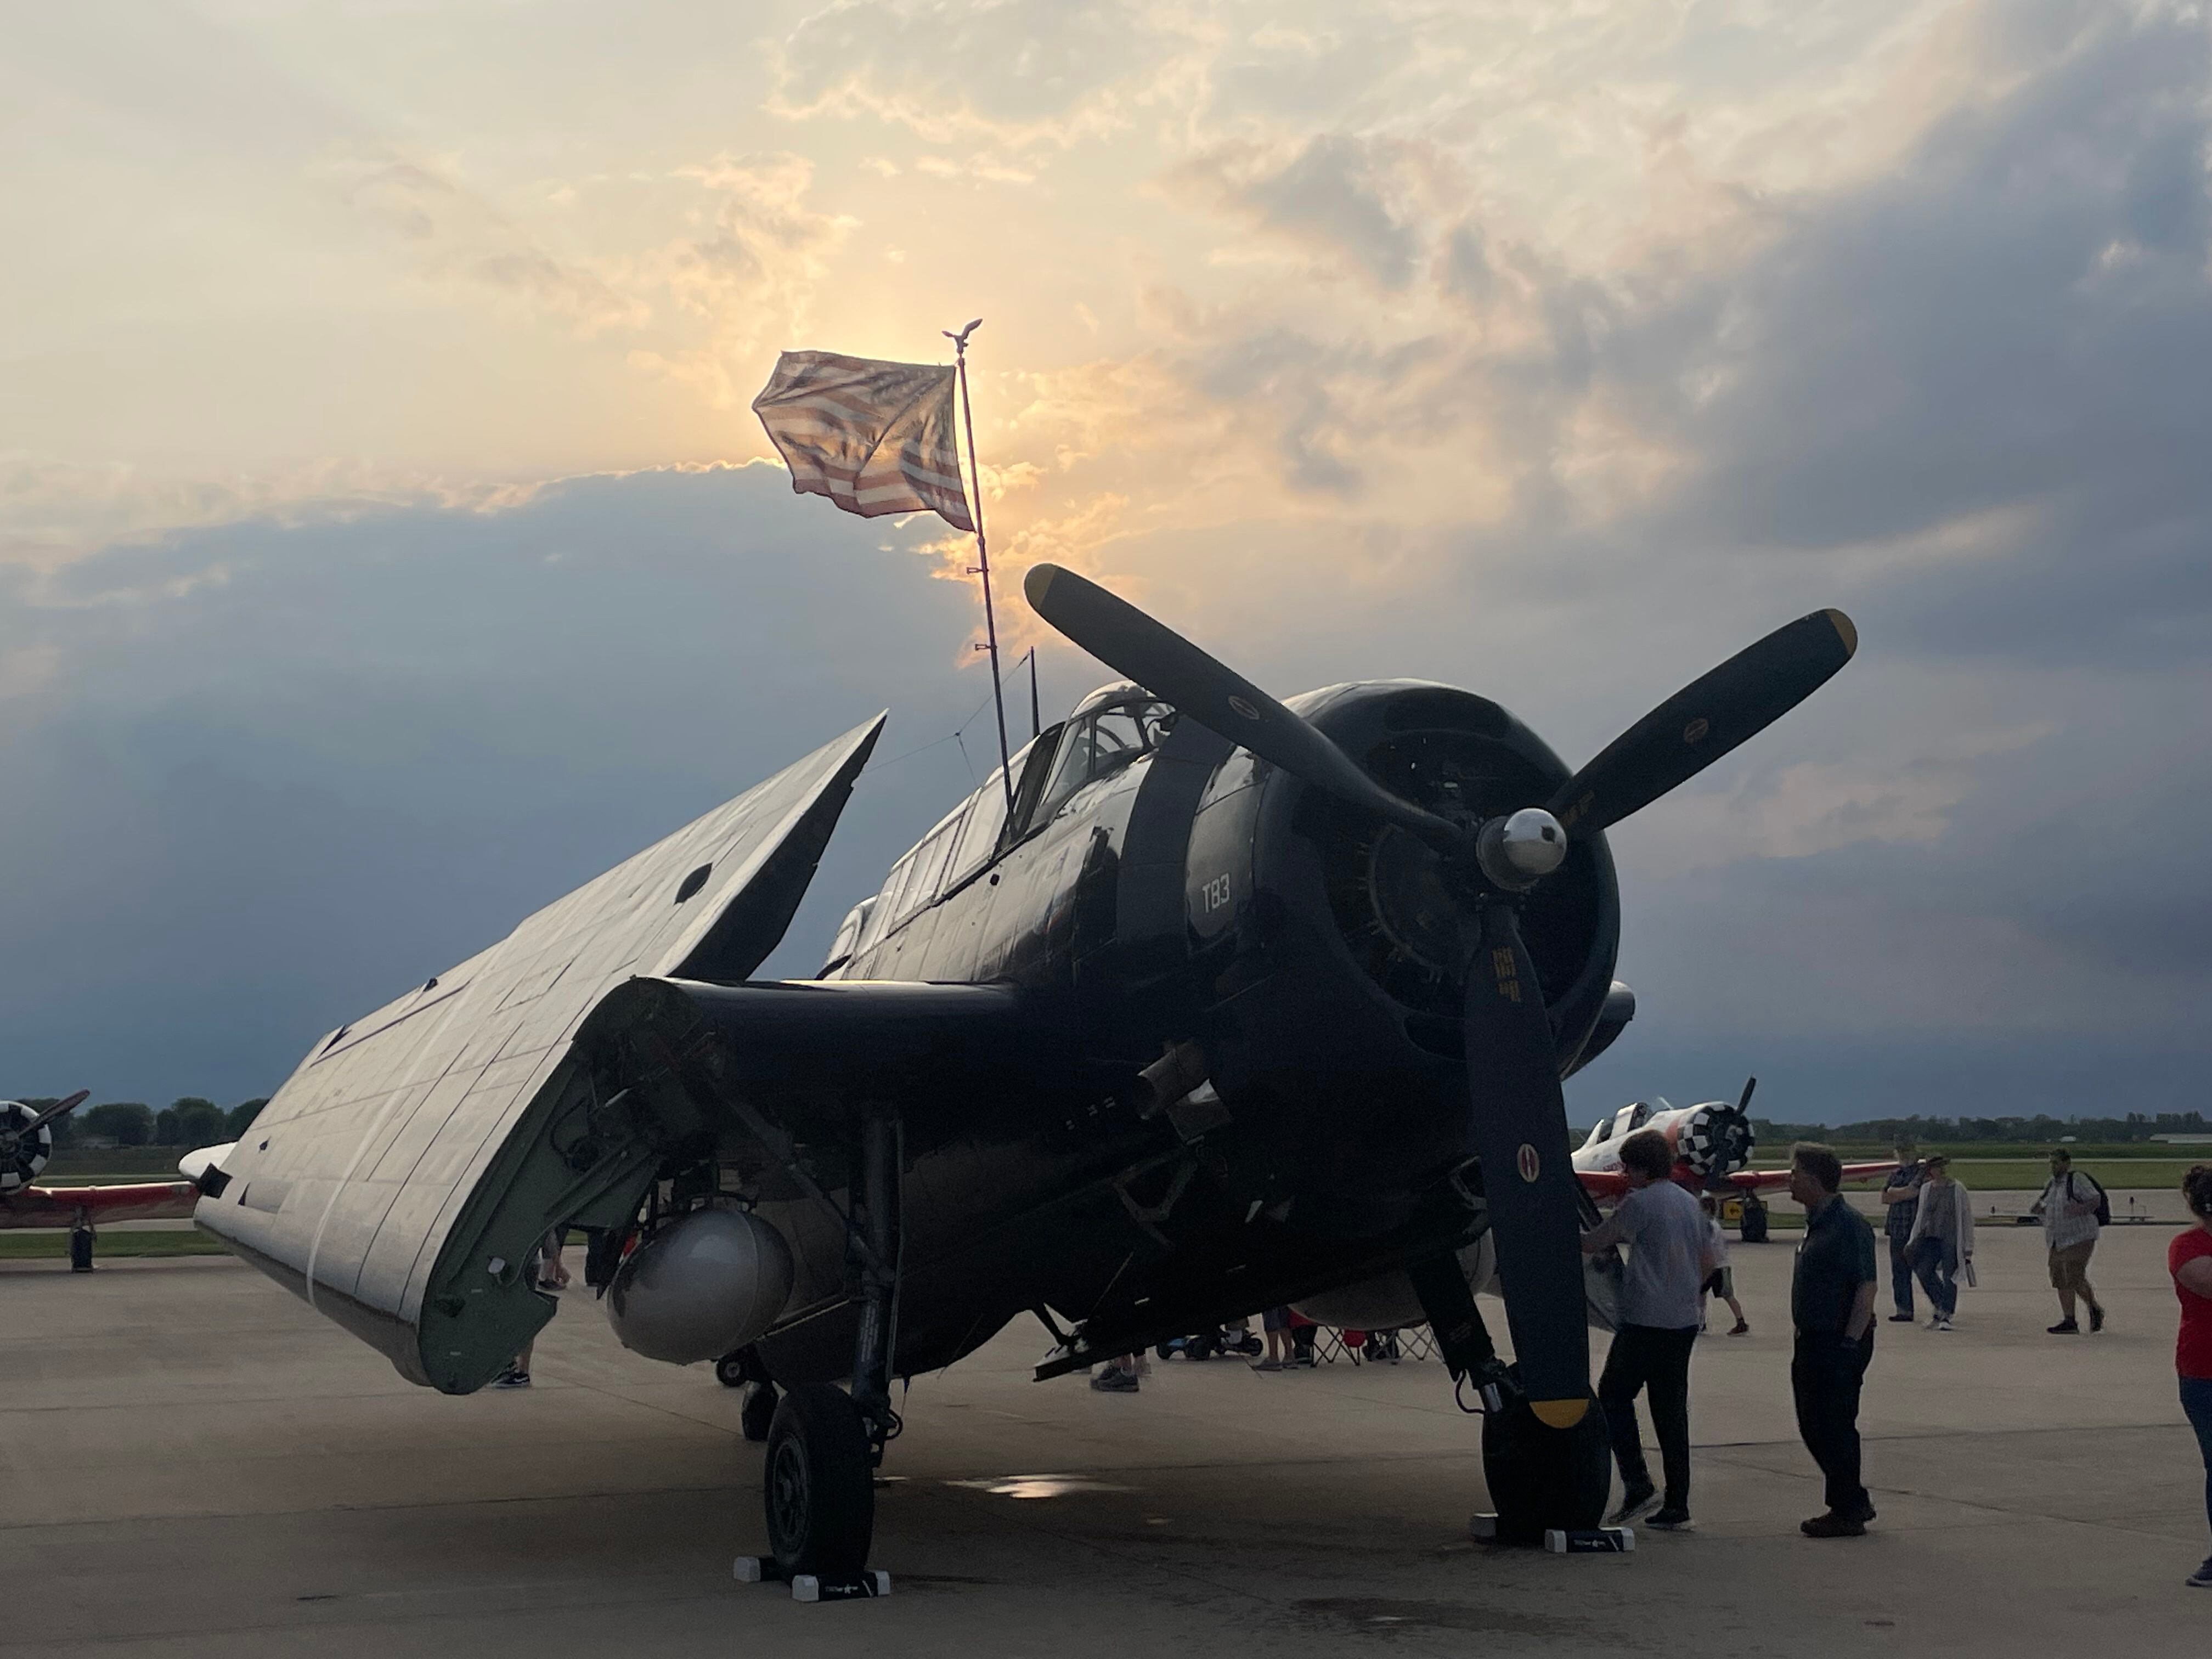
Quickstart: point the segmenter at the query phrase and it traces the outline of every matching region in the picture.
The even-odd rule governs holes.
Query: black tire
[[[752,1381],[742,1350],[721,1356],[714,1364],[714,1373],[719,1382],[726,1388],[737,1389]]]
[[[1740,1225],[1740,1236],[1742,1242],[1749,1243],[1767,1242],[1769,1235],[1769,1221],[1767,1210],[1763,1205],[1756,1206],[1747,1205],[1744,1207]]]
[[[1546,1529],[1586,1531],[1601,1526],[1613,1480],[1610,1447],[1603,1411],[1593,1397],[1581,1420],[1566,1430],[1552,1429],[1537,1419],[1525,1401],[1516,1401],[1506,1411],[1485,1414],[1483,1434],[1484,1468],[1503,1542],[1539,1544]]]
[[[1216,1352],[1216,1346],[1212,1339],[1194,1335],[1186,1340],[1184,1350],[1186,1358],[1199,1361],[1211,1360]]]
[[[748,1391],[740,1408],[740,1419],[743,1435],[747,1441],[757,1443],[767,1440],[771,1431],[779,1401],[779,1395],[773,1384],[766,1382],[748,1383]]]
[[[1235,1343],[1237,1352],[1247,1357],[1257,1357],[1264,1352],[1264,1343],[1261,1338],[1247,1334]]]
[[[1170,1343],[1164,1342],[1156,1346],[1155,1353],[1158,1359],[1162,1362],[1169,1360],[1175,1351]]]
[[[804,1573],[841,1581],[857,1577],[864,1567],[872,1540],[874,1498],[867,1433],[858,1409],[847,1394],[830,1385],[811,1384],[792,1388],[775,1411],[763,1463],[763,1498],[770,1552],[785,1576]]]
[[[91,1230],[79,1228],[72,1231],[69,1238],[69,1256],[72,1271],[80,1273],[94,1271],[94,1234]]]

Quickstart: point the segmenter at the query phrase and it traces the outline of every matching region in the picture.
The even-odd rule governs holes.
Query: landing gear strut
[[[755,1349],[750,1346],[728,1352],[714,1362],[715,1378],[725,1387],[745,1390],[740,1407],[740,1423],[744,1439],[757,1443],[768,1439],[781,1395]]]
[[[94,1271],[94,1253],[96,1233],[89,1220],[80,1215],[69,1236],[68,1248],[70,1267],[72,1273],[88,1273]]]
[[[866,1570],[874,1519],[873,1473],[901,1424],[889,1401],[902,1230],[899,1190],[902,1154],[900,1125],[887,1115],[872,1114],[864,1123],[850,1243],[858,1270],[860,1311],[850,1395],[826,1383],[793,1385],[772,1408],[763,1470],[763,1498],[771,1555],[738,1560],[739,1579],[770,1578],[792,1583],[794,1599],[829,1600],[888,1594],[889,1575]],[[763,1378],[744,1407],[748,1438],[762,1401],[774,1401],[774,1389]]]
[[[1446,1253],[1411,1267],[1410,1276],[1448,1367],[1460,1388],[1474,1387],[1482,1401],[1484,1470],[1496,1514],[1476,1518],[1476,1534],[1498,1543],[1573,1550],[1613,1550],[1629,1547],[1620,1530],[1600,1528],[1613,1475],[1603,1412],[1593,1396],[1578,1420],[1563,1430],[1539,1421],[1525,1399],[1514,1370],[1500,1362],[1455,1254]]]

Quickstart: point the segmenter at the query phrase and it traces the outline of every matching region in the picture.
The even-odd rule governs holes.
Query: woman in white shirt
[[[1907,1259],[1935,1310],[1927,1328],[1950,1332],[1957,1299],[1957,1276],[1968,1270],[1974,1244],[1970,1194],[1948,1172],[1948,1159],[1937,1155],[1926,1160],[1917,1213],[1906,1244]]]

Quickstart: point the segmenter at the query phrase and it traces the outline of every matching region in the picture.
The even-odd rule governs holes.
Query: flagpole
[[[967,338],[981,322],[979,317],[957,332],[942,331],[954,343],[971,483],[971,514],[974,520],[987,623],[987,647],[990,661],[999,741],[1001,753],[1002,777],[1009,819],[1012,814],[1013,795],[1000,670],[981,491],[965,360]]]

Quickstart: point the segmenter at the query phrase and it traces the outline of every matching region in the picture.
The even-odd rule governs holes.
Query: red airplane
[[[1747,1211],[1759,1206],[1758,1193],[1785,1188],[1790,1176],[1787,1168],[1756,1170],[1748,1168],[1756,1139],[1747,1110],[1757,1079],[1751,1079],[1736,1103],[1717,1101],[1677,1109],[1662,1100],[1632,1103],[1595,1124],[1571,1160],[1585,1191],[1595,1200],[1615,1199],[1628,1188],[1620,1160],[1620,1146],[1630,1133],[1650,1128],[1663,1134],[1675,1154],[1674,1180],[1693,1192],[1717,1192],[1745,1198]],[[1899,1167],[1892,1162],[1844,1164],[1846,1181],[1887,1175]]]
[[[40,1187],[34,1182],[50,1161],[53,1148],[53,1124],[84,1101],[90,1091],[82,1091],[40,1112],[20,1102],[0,1101],[0,1229],[68,1227],[70,1231],[70,1252],[73,1271],[90,1271],[96,1222],[190,1218],[201,1191],[190,1181],[74,1187]]]

